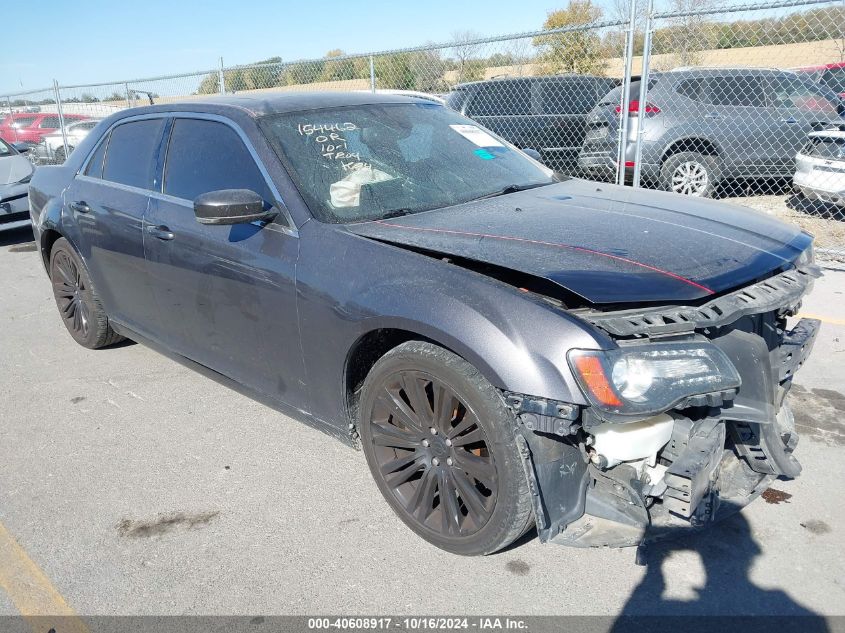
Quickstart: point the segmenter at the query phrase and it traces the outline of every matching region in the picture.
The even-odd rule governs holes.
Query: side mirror
[[[276,215],[277,211],[264,209],[264,200],[254,191],[243,189],[227,189],[209,192],[196,197],[194,201],[194,210],[197,221],[203,224],[216,225],[230,225],[270,219]]]
[[[31,151],[32,147],[30,144],[22,142],[17,142],[11,144],[13,148],[17,150],[20,154],[25,154]]]
[[[541,162],[541,157],[540,153],[536,150],[532,148],[523,148],[521,151],[536,161]]]

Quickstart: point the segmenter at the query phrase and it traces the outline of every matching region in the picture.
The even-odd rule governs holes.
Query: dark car
[[[696,196],[711,197],[721,181],[741,179],[791,178],[795,169],[795,156],[806,143],[810,132],[840,118],[843,108],[837,96],[825,87],[816,85],[793,72],[767,69],[691,68],[654,75],[649,80],[647,104],[639,103],[640,81],[631,82],[630,120],[625,167],[628,176],[633,172],[635,157],[635,140],[639,134],[642,143],[641,174],[646,181],[665,190]],[[578,162],[582,172],[599,179],[611,177],[616,171],[621,95],[620,87],[604,96],[589,115],[587,132]]]
[[[585,136],[587,115],[603,95],[620,83],[618,79],[575,74],[543,77],[504,78],[456,85],[447,97],[447,105],[487,127],[520,148],[529,148],[539,151],[542,162],[552,168],[569,174],[575,170],[579,151]]]
[[[778,476],[795,476],[800,469],[792,454],[797,438],[784,397],[812,345],[818,322],[804,319],[791,329],[786,324],[817,275],[810,236],[790,225],[716,202],[552,178],[552,172],[445,106],[397,96],[361,93],[231,96],[122,111],[99,123],[62,165],[38,168],[30,188],[33,228],[61,316],[73,339],[92,349],[129,337],[363,450],[379,489],[405,524],[438,547],[465,555],[498,551],[536,524],[540,540],[583,546],[637,544],[653,530],[703,525],[745,505]],[[296,447],[278,446],[295,460]]]

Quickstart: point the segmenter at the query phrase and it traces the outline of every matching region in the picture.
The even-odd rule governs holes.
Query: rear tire
[[[669,156],[662,164],[660,174],[660,186],[664,190],[691,196],[711,198],[713,195],[720,179],[719,162],[717,157],[696,152],[680,152]]]
[[[110,325],[83,261],[65,238],[59,238],[53,245],[50,256],[50,277],[52,282],[53,292],[59,313],[67,330],[77,343],[89,349],[98,349],[122,341],[124,337],[116,333]]]
[[[528,488],[514,439],[514,421],[499,392],[470,364],[453,353],[428,342],[410,341],[395,348],[376,362],[363,384],[359,410],[359,430],[366,459],[380,491],[399,518],[421,537],[439,548],[460,555],[484,555],[502,549],[526,532],[534,521]]]

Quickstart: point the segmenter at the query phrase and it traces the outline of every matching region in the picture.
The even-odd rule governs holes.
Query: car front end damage
[[[587,407],[509,392],[503,394],[517,421],[516,440],[530,488],[540,541],[583,547],[637,545],[679,529],[700,528],[740,509],[762,493],[776,476],[796,477],[801,469],[793,454],[797,440],[792,415],[785,400],[794,375],[810,353],[820,322],[802,318],[789,329],[787,319],[797,314],[801,300],[821,272],[810,260],[794,268],[699,305],[602,311],[588,307],[572,312],[611,337],[618,347],[611,350],[571,350],[568,361],[589,403]]]

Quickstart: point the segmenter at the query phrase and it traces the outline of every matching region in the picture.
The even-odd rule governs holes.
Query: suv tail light
[[[658,114],[661,112],[660,108],[653,104],[648,102],[646,102],[644,110],[646,116],[653,116]],[[629,104],[629,116],[638,116],[640,109],[640,102],[637,100],[632,100]],[[619,104],[614,108],[617,115],[621,115],[622,108]]]

